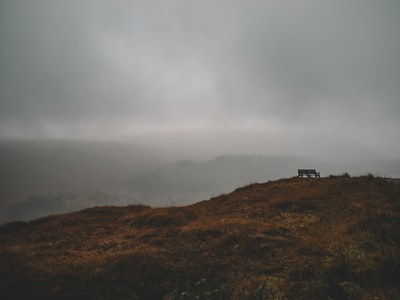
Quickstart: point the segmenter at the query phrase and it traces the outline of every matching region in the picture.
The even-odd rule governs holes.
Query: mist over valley
[[[187,205],[231,191],[246,184],[296,176],[298,168],[315,168],[323,175],[349,173],[353,175],[372,173],[379,176],[400,177],[400,159],[393,160],[357,143],[342,138],[319,135],[297,135],[291,132],[284,136],[260,131],[185,130],[172,132],[156,133],[135,137],[136,142],[121,142],[35,139],[4,140],[0,141],[0,178],[2,182],[1,221],[28,220],[48,215],[78,210],[89,207],[109,205],[123,206],[133,204],[141,204],[159,207]]]

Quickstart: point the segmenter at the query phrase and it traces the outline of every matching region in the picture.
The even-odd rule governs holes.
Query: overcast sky
[[[119,0],[0,0],[0,136],[88,138],[118,138],[143,130],[214,127],[223,128],[247,128],[270,131],[317,131],[341,134],[386,153],[400,153],[400,0],[322,0],[230,1],[150,0],[137,1]]]

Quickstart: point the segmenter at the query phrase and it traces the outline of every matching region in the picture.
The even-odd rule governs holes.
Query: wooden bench
[[[318,172],[314,169],[298,169],[298,177],[303,177],[305,176],[310,177],[314,176],[315,178],[320,177],[320,173]]]

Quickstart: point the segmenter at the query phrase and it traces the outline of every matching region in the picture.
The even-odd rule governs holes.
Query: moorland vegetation
[[[0,227],[0,288],[3,299],[239,299],[400,299],[400,185],[372,176],[353,177],[347,176],[333,176],[326,178],[292,178],[245,186],[227,194],[184,207],[155,208],[139,205],[123,207],[96,207],[72,213],[51,216],[28,222],[12,222]]]

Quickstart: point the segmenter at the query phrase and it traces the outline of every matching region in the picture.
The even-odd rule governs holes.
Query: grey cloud
[[[399,125],[400,101],[400,38],[397,32],[400,27],[400,6],[398,1],[255,1],[92,1],[9,0],[1,2],[0,55],[0,118],[1,134],[12,130],[17,124],[21,132],[30,130],[46,134],[46,128],[53,126],[64,132],[80,130],[97,135],[105,128],[116,133],[129,127],[146,128],[146,124],[161,128],[169,124],[221,126],[225,123],[232,125],[249,122],[262,123],[272,120],[282,128],[313,127],[317,121],[320,128],[334,131],[352,127],[355,135],[367,134],[360,132],[370,125],[378,133],[384,132],[394,124]]]
[[[246,75],[252,80],[260,82],[255,86],[260,89],[260,95],[265,94],[264,86],[272,85],[283,95],[276,103],[272,103],[272,113],[277,113],[273,108],[288,110],[301,106],[313,112],[322,100],[325,107],[343,105],[348,109],[354,104],[359,109],[365,104],[385,107],[382,100],[393,105],[399,94],[398,85],[388,83],[399,79],[397,72],[399,64],[398,54],[392,50],[399,49],[399,41],[393,41],[393,29],[398,27],[397,14],[387,11],[375,11],[376,5],[358,3],[358,7],[350,4],[335,5],[328,8],[320,2],[305,10],[292,12],[289,5],[279,14],[281,20],[272,24],[280,28],[273,30],[259,30],[270,22],[264,22],[263,16],[249,29],[248,40],[242,43],[243,51],[239,53],[238,59],[243,61],[243,69],[249,68]],[[362,6],[368,6],[363,11]]]

